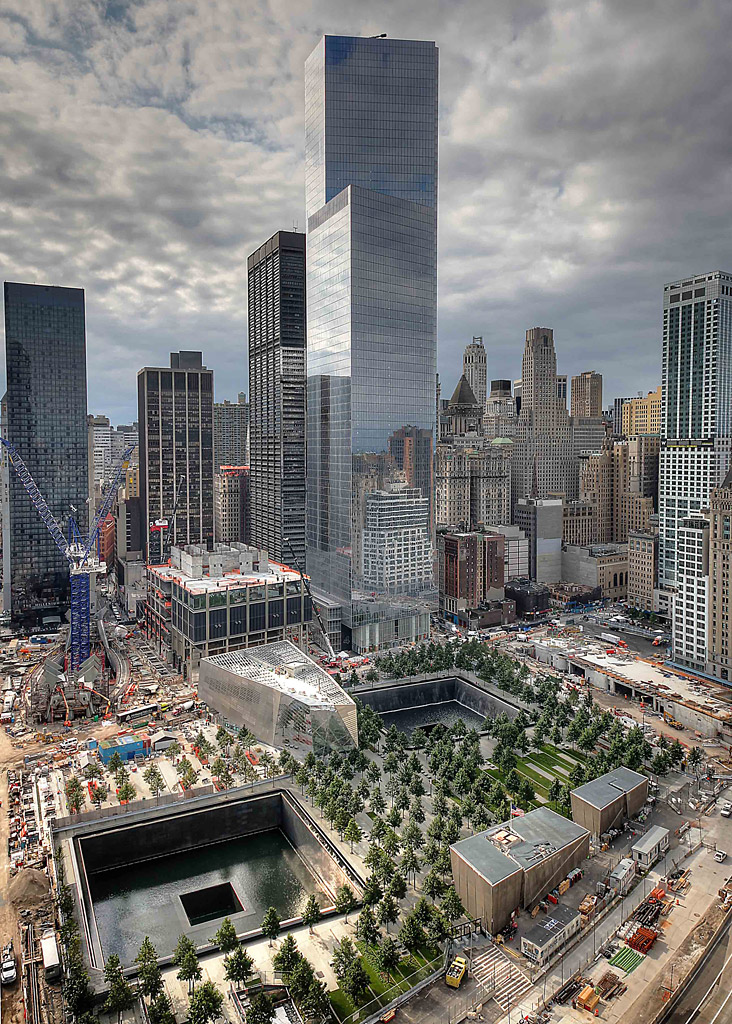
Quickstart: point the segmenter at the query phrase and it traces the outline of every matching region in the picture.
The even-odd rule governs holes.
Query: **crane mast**
[[[68,541],[65,536],[16,447],[5,438],[0,437],[0,443],[7,450],[9,461],[26,490],[34,507],[61,552],[69,564],[71,601],[70,655],[71,669],[75,671],[89,658],[91,646],[90,605],[90,576],[106,571],[106,565],[99,558],[94,550],[100,527],[112,507],[122,473],[128,466],[135,445],[129,446],[124,452],[87,537],[83,538],[76,522],[70,518]]]

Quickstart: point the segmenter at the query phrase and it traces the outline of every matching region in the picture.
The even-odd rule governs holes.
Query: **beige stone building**
[[[579,501],[565,502],[563,506],[563,531],[562,538],[564,544],[584,546],[595,543],[597,539],[598,515],[598,507],[593,501]]]
[[[652,435],[640,435],[616,441],[607,438],[598,452],[586,454],[581,458],[580,479],[580,500],[596,505],[597,512],[597,527],[593,542],[602,543],[626,543],[629,530],[644,530],[648,528],[649,518],[653,513],[657,499],[660,438]]]
[[[622,432],[627,437],[643,434],[651,434],[660,435],[661,429],[662,388],[660,384],[655,391],[650,392],[644,397],[639,397],[628,400],[624,405],[622,411]]]
[[[628,579],[627,598],[629,606],[649,612],[654,612],[654,589],[657,572],[658,548],[658,540],[657,529],[654,533],[649,530],[628,531]]]
[[[602,375],[594,371],[587,371],[571,378],[571,417],[600,417],[602,413],[602,394],[603,388]]]
[[[601,587],[603,597],[613,600],[624,600],[627,595],[628,571],[628,554],[627,545],[609,544],[605,545],[575,546],[563,545],[561,559],[561,578],[563,582],[579,584],[590,588]]]
[[[710,526],[710,576],[709,599],[708,665],[707,671],[723,680],[732,679],[732,602],[731,598],[732,562],[732,472],[724,480],[723,486],[712,491],[709,510]]]
[[[510,471],[512,443],[509,439],[496,439],[484,442],[482,438],[475,438],[473,444],[443,443],[437,446],[435,454],[435,509],[437,526],[469,530],[488,524],[508,524],[511,518],[511,476]]]

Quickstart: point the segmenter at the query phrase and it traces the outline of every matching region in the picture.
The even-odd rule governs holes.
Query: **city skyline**
[[[447,23],[428,9],[410,21],[400,4],[378,25],[356,8],[313,4],[276,27],[272,41],[251,63],[238,20],[214,16],[203,29],[193,13],[171,12],[170,48],[157,50],[154,16],[144,4],[126,19],[106,20],[90,5],[65,24],[62,10],[53,25],[18,8],[3,46],[8,55],[6,119],[15,126],[6,177],[5,278],[85,287],[88,304],[90,409],[126,423],[134,413],[134,392],[118,383],[133,379],[140,365],[161,363],[174,348],[200,348],[218,376],[217,400],[233,399],[246,380],[246,307],[241,300],[248,253],[280,226],[304,228],[302,67],[321,30],[434,39],[442,50],[439,367],[448,391],[463,347],[473,334],[485,336],[489,378],[519,376],[521,340],[527,326],[547,322],[556,332],[562,372],[575,373],[594,367],[603,374],[607,397],[624,394],[626,372],[641,391],[652,389],[659,380],[661,313],[655,297],[662,282],[726,263],[725,206],[717,131],[727,87],[716,77],[714,54],[732,14],[719,2],[713,19],[680,7],[659,36],[647,11],[579,11],[564,20],[553,4],[537,15],[528,5],[488,11],[464,3]],[[246,23],[247,42],[264,28],[259,14]],[[185,45],[195,57],[187,71],[175,56]],[[543,47],[546,58],[526,74],[534,47]],[[257,60],[278,84],[264,92]],[[683,188],[704,166],[703,187]],[[85,76],[73,55],[83,43]],[[668,63],[664,55],[682,49],[685,58]],[[693,53],[705,50],[704,75]],[[60,207],[75,211],[75,218],[58,218]],[[158,141],[152,151],[141,142],[150,135]],[[593,103],[593,90],[601,89],[602,104]],[[640,108],[629,97],[644,95]]]

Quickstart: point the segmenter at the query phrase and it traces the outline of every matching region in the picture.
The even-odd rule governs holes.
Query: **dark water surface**
[[[387,730],[393,723],[400,730],[409,735],[417,728],[425,728],[439,724],[449,727],[462,718],[468,729],[475,727],[477,730],[484,720],[482,716],[456,700],[438,703],[421,705],[390,712],[381,713],[382,720]]]
[[[89,884],[104,956],[117,953],[125,965],[133,962],[145,935],[149,935],[159,954],[164,955],[172,951],[180,934],[186,932],[197,945],[215,934],[219,919],[192,928],[180,899],[181,895],[213,886],[231,883],[243,908],[241,913],[230,915],[239,933],[259,927],[267,907],[274,906],[283,920],[297,916],[301,911],[309,894],[313,892],[321,896],[321,907],[330,904],[317,880],[295,852],[281,831],[277,829],[126,867],[90,875]]]

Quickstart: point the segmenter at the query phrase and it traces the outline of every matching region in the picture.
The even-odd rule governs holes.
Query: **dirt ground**
[[[8,894],[8,888],[10,880],[8,854],[7,856],[9,828],[7,811],[8,807],[7,769],[22,764],[23,752],[12,747],[11,741],[3,729],[0,733],[0,800],[2,804],[0,811],[0,944],[5,945],[11,937],[17,957],[18,979],[13,986],[2,986],[2,1017],[4,1024],[22,1024],[24,1016],[20,964],[20,935],[16,910],[10,902]]]

